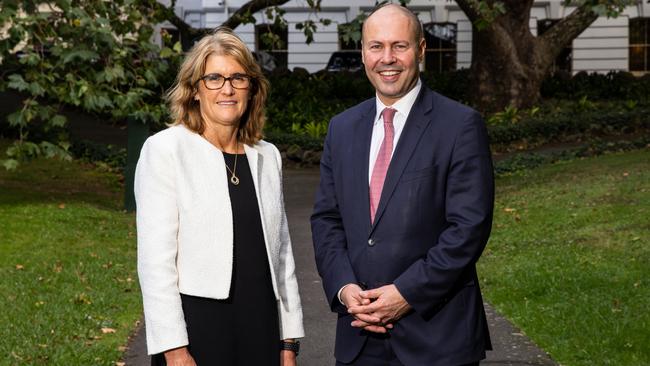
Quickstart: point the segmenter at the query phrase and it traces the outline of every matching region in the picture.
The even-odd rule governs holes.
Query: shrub
[[[549,103],[543,112],[529,113],[520,112],[513,116],[513,112],[508,113],[502,112],[503,118],[497,118],[493,117],[488,119],[488,130],[491,141],[496,150],[509,150],[514,143],[527,148],[544,143],[556,141],[579,141],[602,136],[629,134],[650,129],[650,105],[636,105],[630,109],[628,102],[596,104],[585,99],[581,102],[573,103]]]
[[[650,75],[645,75],[642,77],[635,77],[632,73],[621,71],[613,71],[606,74],[580,72],[572,76],[565,72],[559,72],[545,79],[541,88],[541,94],[543,98],[552,98],[576,100],[585,97],[591,100],[636,100],[646,102],[650,101]]]

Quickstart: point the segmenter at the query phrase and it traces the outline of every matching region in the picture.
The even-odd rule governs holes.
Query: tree
[[[128,116],[149,123],[163,123],[168,121],[168,110],[161,96],[171,84],[182,55],[182,43],[171,44],[169,35],[163,37],[164,43],[161,47],[152,42],[155,25],[167,20],[178,28],[187,47],[207,30],[192,28],[174,14],[175,0],[168,7],[155,0],[68,0],[34,1],[3,0],[0,4],[0,64],[2,68],[1,90],[11,89],[22,93],[25,98],[22,105],[6,119],[8,124],[17,131],[17,140],[6,152],[7,158],[0,161],[6,168],[15,168],[20,160],[42,155],[68,158],[69,139],[65,131],[66,118],[62,113],[63,107],[72,106],[89,113],[107,116],[116,121],[124,121]],[[253,13],[266,8],[266,16],[277,24],[284,24],[283,10],[277,7],[289,0],[251,0],[232,15],[225,24],[234,28],[240,24],[254,22]],[[317,21],[307,19],[296,27],[302,29],[310,43]],[[320,0],[306,0],[315,12],[319,9]],[[327,24],[328,20],[320,19],[321,23]]]
[[[455,0],[473,24],[472,55],[470,78],[474,87],[470,94],[473,103],[482,112],[499,111],[509,106],[520,108],[530,107],[539,101],[542,81],[548,74],[553,63],[564,47],[568,45],[600,16],[616,16],[628,5],[635,4],[639,0],[564,0],[564,6],[574,5],[576,9],[569,15],[553,25],[543,35],[533,36],[529,27],[530,13],[534,0]]]
[[[152,12],[137,1],[65,0],[24,2],[11,0],[4,0],[0,5],[0,28],[7,31],[6,36],[0,40],[3,72],[1,88],[21,92],[25,98],[21,107],[7,118],[8,124],[17,130],[17,140],[7,151],[8,159],[1,161],[6,168],[15,167],[19,161],[38,155],[68,157],[68,138],[64,128],[66,119],[62,112],[64,106],[77,107],[89,113],[105,115],[117,120],[132,116],[144,121],[164,120],[167,112],[160,97],[164,92],[181,54],[180,45],[172,49],[170,45],[161,47],[151,42],[155,24],[163,22],[162,13]]]

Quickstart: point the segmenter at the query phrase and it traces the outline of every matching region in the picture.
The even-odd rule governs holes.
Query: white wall
[[[375,2],[368,0],[327,0],[322,2],[321,7],[322,11],[314,15],[303,0],[293,0],[281,7],[287,11],[285,18],[289,24],[288,47],[288,68],[303,67],[312,73],[325,67],[331,53],[339,49],[337,29],[337,25],[351,21],[361,11],[369,11]],[[637,5],[628,7],[620,17],[612,19],[601,17],[573,41],[573,58],[572,71],[604,72],[628,69],[628,23],[630,18],[641,16],[650,17],[650,5],[645,1]],[[472,31],[471,24],[456,4],[446,0],[412,0],[409,5],[419,16],[423,23],[434,22],[449,22],[457,24],[457,68],[468,68],[471,63],[471,53]],[[194,27],[214,27],[220,24],[246,1],[242,0],[177,0],[177,13]],[[537,34],[537,21],[544,19],[557,19],[569,14],[574,9],[562,7],[562,0],[541,0],[536,2],[531,12],[530,28],[532,34]],[[295,29],[295,23],[309,18],[317,20],[324,17],[333,21],[328,27],[318,23],[313,44],[307,45],[301,31]],[[236,31],[251,49],[255,51],[255,30],[253,24],[239,26]],[[268,22],[263,14],[257,13],[255,17],[258,24]]]

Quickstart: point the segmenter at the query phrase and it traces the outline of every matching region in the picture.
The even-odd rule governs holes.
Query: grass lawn
[[[497,180],[497,202],[492,237],[479,263],[479,270],[486,298],[562,365],[650,365],[650,150],[646,150],[554,164]]]
[[[0,169],[0,307],[0,326],[3,330],[0,345],[0,365],[113,365],[121,358],[126,341],[141,313],[140,293],[136,275],[136,246],[134,216],[121,211],[123,193],[117,175],[100,171],[80,162],[69,163],[52,160],[37,160],[20,166],[17,171],[10,172]]]
[[[563,365],[650,365],[650,212],[650,151],[646,150],[556,164],[498,179],[493,236],[478,266],[486,298]],[[0,345],[0,365],[114,365],[120,358],[128,336],[141,314],[141,303],[136,274],[136,250],[134,216],[121,211],[122,189],[117,176],[77,162],[67,163],[50,160],[38,160],[20,166],[16,172],[0,171],[0,323],[2,338]]]

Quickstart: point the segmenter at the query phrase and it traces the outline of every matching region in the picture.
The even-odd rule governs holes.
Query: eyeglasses
[[[222,75],[217,73],[213,73],[202,76],[199,80],[203,80],[205,87],[210,90],[216,90],[220,89],[224,86],[226,81],[229,81],[232,87],[236,89],[245,89],[249,88],[252,80],[250,76],[244,74],[236,73],[228,77]]]

